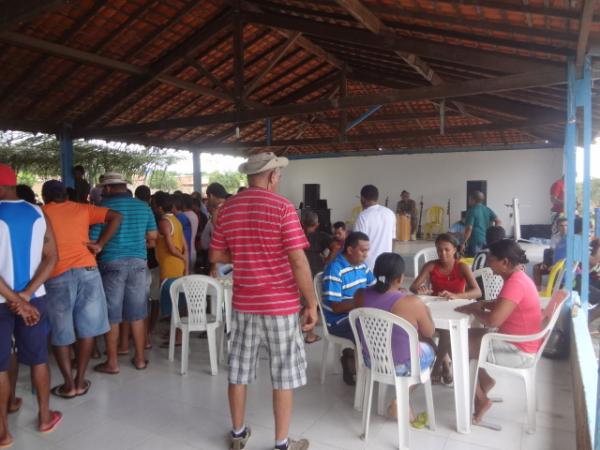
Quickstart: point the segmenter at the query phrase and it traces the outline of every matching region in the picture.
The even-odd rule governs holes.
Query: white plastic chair
[[[170,293],[172,308],[169,347],[169,360],[174,361],[176,329],[180,329],[182,334],[181,375],[185,374],[188,368],[189,350],[189,333],[204,330],[207,334],[211,371],[212,376],[218,373],[217,352],[217,336],[223,336],[222,324],[223,292],[223,287],[221,283],[211,277],[203,275],[189,275],[176,279],[170,287]],[[207,315],[206,311],[207,301],[207,292],[210,286],[216,293],[216,315]],[[179,310],[179,301],[180,293],[183,293],[186,301],[188,317],[180,317]]]
[[[485,268],[486,266],[487,260],[487,256],[488,256],[487,252],[479,252],[473,260],[472,269],[474,271]]]
[[[483,300],[493,300],[497,299],[499,294],[502,289],[504,281],[501,276],[494,274],[491,268],[484,268],[473,271],[473,276],[476,278],[481,278],[483,285]]]
[[[356,352],[355,345],[351,340],[330,334],[328,328],[323,308],[322,291],[322,272],[318,272],[313,279],[314,290],[318,300],[323,332],[323,348],[321,370],[321,384],[325,383],[329,352],[331,346],[334,355],[339,355],[344,348],[350,348],[355,349],[355,360],[357,363],[357,378],[355,391],[354,408],[359,410],[362,398],[362,389],[364,385],[363,374],[359,356]]]
[[[516,375],[524,380],[527,402],[527,418],[528,433],[534,433],[536,428],[536,411],[537,407],[536,384],[536,374],[537,364],[544,350],[552,330],[569,295],[567,291],[559,290],[552,297],[548,306],[544,309],[542,318],[543,322],[543,328],[540,332],[530,335],[511,335],[496,333],[488,333],[482,337],[480,352],[473,378],[472,404],[474,404],[477,381],[479,369],[483,369],[508,374]],[[524,368],[515,368],[503,366],[496,363],[488,361],[489,354],[492,341],[519,342],[529,342],[543,338],[542,343],[535,356],[530,367]]]
[[[414,265],[413,274],[414,278],[417,278],[421,269],[427,262],[432,261],[438,259],[437,249],[434,247],[429,247],[421,250],[416,253],[414,257]]]
[[[363,439],[367,441],[372,402],[374,381],[380,383],[380,389],[383,384],[395,386],[398,421],[398,429],[399,447],[403,450],[409,450],[409,423],[410,419],[409,390],[412,385],[424,384],[429,425],[430,430],[435,430],[436,425],[430,374],[430,369],[420,370],[419,347],[418,331],[407,321],[389,312],[373,308],[358,308],[350,312],[350,321],[357,345],[357,357],[363,359],[362,346],[366,346],[370,359],[371,368],[365,367],[365,390],[363,398]],[[395,325],[407,333],[409,341],[411,372],[409,376],[397,376],[392,351],[392,331]],[[356,321],[359,321],[363,342],[357,330]]]

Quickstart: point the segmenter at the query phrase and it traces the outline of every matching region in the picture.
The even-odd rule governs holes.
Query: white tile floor
[[[172,363],[167,362],[167,350],[155,348],[150,354],[150,365],[146,371],[135,371],[125,356],[121,358],[122,366],[120,375],[113,376],[88,373],[93,385],[88,395],[71,400],[51,399],[52,407],[64,411],[64,421],[54,433],[44,436],[35,432],[35,401],[29,386],[28,371],[22,368],[19,379],[19,393],[24,399],[24,406],[19,413],[10,417],[10,428],[16,440],[15,449],[110,450],[131,449],[158,450],[227,449],[225,437],[230,425],[227,405],[225,367],[214,377],[208,373],[207,341],[193,338],[189,373],[185,376],[178,375],[179,359]],[[436,432],[411,429],[411,447],[415,449],[464,450],[486,449],[561,450],[575,449],[574,418],[570,374],[568,362],[556,362],[542,359],[538,375],[539,397],[538,427],[536,435],[529,435],[524,432],[525,410],[524,391],[519,381],[500,378],[493,394],[504,398],[504,403],[495,404],[488,414],[488,419],[502,425],[500,432],[474,427],[470,435],[461,435],[454,431],[454,406],[452,389],[444,387],[434,387],[434,400],[438,424]],[[361,414],[352,409],[353,389],[342,384],[338,362],[323,386],[319,382],[321,343],[307,346],[309,385],[297,391],[291,434],[295,437],[305,437],[311,441],[311,450],[352,449],[397,449],[396,423],[373,414],[369,443],[360,440]],[[248,449],[272,449],[273,430],[268,363],[261,363],[258,382],[249,389],[247,420],[254,430]],[[421,389],[415,395],[414,404],[418,410],[424,409]],[[54,385],[59,381],[58,371],[53,367]]]

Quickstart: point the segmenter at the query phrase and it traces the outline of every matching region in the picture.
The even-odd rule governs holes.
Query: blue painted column
[[[73,165],[73,141],[70,127],[64,126],[61,132],[58,136],[59,142],[60,158],[61,176],[62,180],[66,187],[74,188],[74,180],[72,171]]]
[[[592,92],[591,69],[591,60],[589,56],[585,60],[582,79],[578,81],[578,102],[583,108],[583,172],[582,225],[581,258],[580,256],[582,270],[581,275],[581,300],[583,309],[587,312],[589,297],[589,254],[590,216],[591,188],[590,180],[591,176],[591,154],[592,132],[592,103],[591,98]]]
[[[595,211],[595,235],[596,237],[600,237],[600,208],[596,208]]]
[[[198,150],[191,151],[193,163],[193,188],[195,192],[202,193],[202,186],[201,163],[201,152]]]
[[[577,119],[576,70],[574,61],[570,60],[568,64],[567,113],[567,119],[565,137],[564,160],[565,183],[566,193],[565,210],[568,222],[567,243],[566,271],[565,276],[565,289],[569,292],[573,290],[574,284],[573,268],[575,259],[575,235],[574,231],[576,200],[576,155],[577,133]]]

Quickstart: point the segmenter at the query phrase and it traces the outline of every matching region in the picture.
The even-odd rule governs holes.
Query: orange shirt
[[[86,245],[89,240],[89,229],[91,225],[104,223],[109,209],[86,204],[65,201],[61,203],[52,202],[44,206],[43,209],[53,229],[57,246],[58,260],[51,277],[55,277],[73,268],[96,267],[96,258],[88,249]]]

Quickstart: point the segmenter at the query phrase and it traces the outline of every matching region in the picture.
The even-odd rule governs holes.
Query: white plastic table
[[[453,375],[456,421],[456,428],[459,433],[471,433],[471,406],[470,383],[468,338],[468,330],[472,321],[472,316],[454,311],[457,307],[471,303],[475,300],[437,300],[423,296],[423,300],[428,305],[436,328],[449,330],[451,342],[451,355],[453,363]]]

